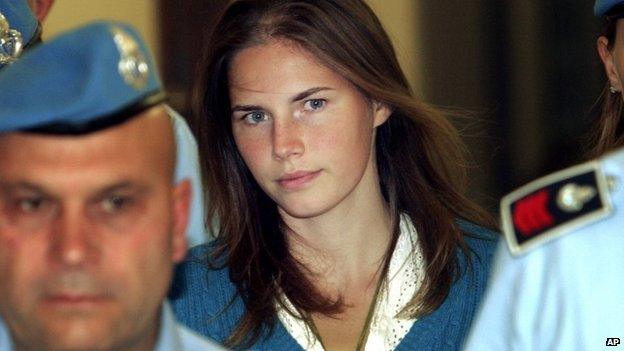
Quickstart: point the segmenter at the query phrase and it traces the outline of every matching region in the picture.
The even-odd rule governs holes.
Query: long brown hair
[[[623,107],[623,103],[622,92],[616,93],[611,93],[609,89],[611,84],[607,81],[595,105],[599,110],[599,114],[596,123],[590,133],[589,140],[590,147],[587,154],[587,158],[593,159],[619,146],[624,146],[624,118],[622,117]],[[603,18],[603,27],[600,35],[608,39],[608,49],[612,51],[616,38],[616,25],[618,20],[624,16],[624,7],[616,7]]]
[[[432,312],[444,301],[454,280],[460,273],[457,256],[458,249],[469,254],[456,220],[462,218],[483,225],[493,225],[489,215],[464,195],[467,184],[465,150],[457,131],[445,117],[435,109],[416,100],[400,67],[390,40],[376,16],[363,0],[240,0],[231,4],[217,23],[207,44],[200,70],[196,94],[199,140],[208,199],[208,218],[218,219],[219,226],[213,258],[212,262],[225,262],[229,269],[229,274],[245,304],[246,311],[239,324],[228,340],[230,346],[248,345],[259,337],[264,327],[272,327],[276,321],[275,303],[283,292],[304,317],[314,312],[332,315],[341,311],[343,302],[329,299],[313,285],[308,277],[309,271],[291,255],[275,203],[260,189],[237,150],[232,133],[227,71],[234,55],[245,48],[264,43],[271,39],[288,40],[308,51],[323,63],[350,81],[369,98],[387,105],[393,111],[389,119],[377,129],[375,148],[381,189],[390,209],[394,224],[393,239],[386,253],[386,263],[391,254],[399,234],[397,220],[400,214],[408,215],[419,234],[419,241],[426,263],[426,276],[421,287],[405,310],[412,318]]]

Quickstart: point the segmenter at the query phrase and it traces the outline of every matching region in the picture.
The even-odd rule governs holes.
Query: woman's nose
[[[300,156],[305,150],[305,149],[301,133],[301,126],[296,121],[290,120],[280,120],[274,122],[273,126],[272,137],[273,155],[276,159],[285,160],[294,157]]]

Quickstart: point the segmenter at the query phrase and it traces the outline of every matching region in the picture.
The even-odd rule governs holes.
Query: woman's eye
[[[305,101],[304,108],[309,111],[315,111],[320,109],[324,107],[326,103],[326,100],[322,99],[312,99]]]
[[[256,111],[244,115],[243,119],[244,119],[246,123],[253,124],[257,124],[265,120],[266,116],[264,112]]]

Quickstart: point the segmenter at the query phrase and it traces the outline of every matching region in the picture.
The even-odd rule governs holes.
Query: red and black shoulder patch
[[[592,161],[557,172],[532,182],[504,197],[501,202],[501,214],[503,229],[511,254],[519,255],[531,249],[556,238],[566,233],[597,221],[610,215],[612,208],[607,181],[598,161]]]

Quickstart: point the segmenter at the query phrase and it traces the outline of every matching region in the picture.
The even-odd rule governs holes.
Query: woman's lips
[[[282,175],[277,181],[280,186],[288,190],[295,190],[299,189],[303,187],[314,179],[320,174],[321,170],[316,171],[298,171]]]

